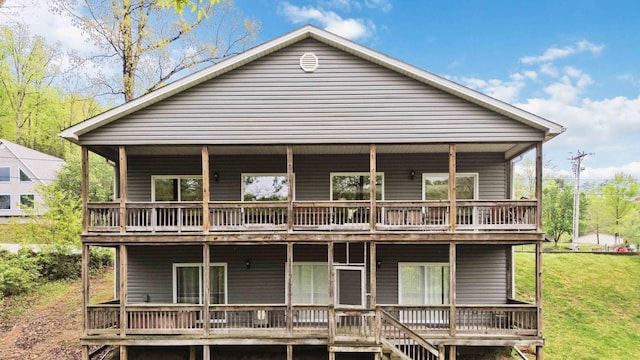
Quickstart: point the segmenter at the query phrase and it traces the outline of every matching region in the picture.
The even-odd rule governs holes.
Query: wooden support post
[[[119,173],[120,205],[120,232],[125,234],[126,230],[126,213],[127,191],[127,159],[126,150],[124,146],[119,146]]]
[[[451,345],[450,347],[449,345],[449,360],[456,360],[457,356],[457,350],[455,345]]]
[[[542,142],[538,142],[536,145],[536,194],[537,206],[536,217],[537,231],[542,233],[542,193],[543,171],[543,163],[542,146]]]
[[[287,330],[290,335],[293,330],[293,322],[292,287],[292,283],[294,255],[294,250],[293,243],[289,242],[287,244],[287,280],[286,278],[287,296],[286,300],[287,308]]]
[[[441,343],[441,344],[438,345],[438,352],[439,352],[438,356],[438,360],[446,360],[445,353],[445,345]]]
[[[377,254],[376,243],[372,241],[370,244],[370,260],[369,264],[370,270],[370,308],[374,309],[377,305]]]
[[[210,345],[203,345],[203,360],[210,360],[211,358],[210,349]]]
[[[449,188],[450,210],[449,215],[450,229],[453,233],[456,229],[456,168],[457,164],[456,157],[456,144],[449,144]]]
[[[287,360],[293,360],[293,346],[290,344],[288,344],[287,347]]]
[[[376,187],[376,177],[377,179],[376,170],[376,145],[371,143],[370,148],[370,214],[369,218],[370,226],[370,231],[375,231],[377,217],[376,204],[376,196],[377,192]]]
[[[89,214],[88,210],[89,194],[89,155],[87,146],[81,146],[81,190],[82,212],[82,234],[87,234],[89,226]]]
[[[89,346],[85,345],[83,345],[82,348],[82,360],[89,360]]]
[[[327,245],[327,249],[328,253],[327,255],[329,274],[329,315],[328,323],[329,327],[329,342],[332,343],[335,337],[335,306],[336,302],[335,295],[335,278],[334,255],[334,243],[330,241]]]
[[[191,347],[190,345],[189,356],[189,360],[196,360],[196,346],[192,345]]]
[[[456,334],[456,261],[456,242],[450,242],[449,249],[449,263],[450,271],[449,275],[450,279],[449,280],[450,287],[449,291],[450,303],[450,313],[449,320],[450,336],[454,337]]]
[[[120,326],[121,324],[120,335],[122,337],[126,337],[127,323],[126,302],[127,304],[128,291],[127,286],[128,288],[128,262],[127,249],[125,244],[119,245],[120,261]],[[122,347],[121,352],[122,354]],[[126,348],[125,353],[126,355]]]
[[[510,246],[507,248],[506,271],[507,277],[506,281],[506,285],[507,293],[508,298],[514,299],[515,295],[514,276],[515,276],[514,269],[514,246]]]
[[[120,347],[120,355],[119,360],[127,360],[128,358],[128,350],[126,346],[122,345]]]
[[[203,331],[205,336],[209,336],[210,324],[209,306],[210,302],[210,246],[207,242],[203,246]]]
[[[90,298],[90,273],[89,269],[90,259],[90,247],[86,244],[82,244],[82,258],[81,271],[83,290],[83,335],[86,336],[88,332],[87,331],[89,327],[88,311],[88,307]]]
[[[536,346],[536,360],[542,360],[544,359],[543,346]]]
[[[329,360],[334,360],[336,359],[335,352],[331,351],[329,353]]]
[[[288,189],[287,198],[288,202],[287,207],[287,230],[291,233],[293,230],[293,226],[294,210],[293,206],[294,196],[294,188],[295,184],[294,177],[294,166],[293,149],[292,145],[288,145],[286,149],[287,153],[287,169]]]
[[[202,146],[201,154],[202,160],[202,199],[203,203],[202,207],[203,209],[202,220],[203,232],[208,234],[210,227],[210,216],[209,212],[210,190],[210,180],[209,157],[208,146]]]
[[[543,301],[542,286],[542,278],[543,274],[542,270],[543,240],[539,240],[536,244],[536,266],[535,264],[536,272],[536,283],[536,295],[537,317],[537,334],[539,337],[542,336],[543,330],[543,318],[542,305]]]

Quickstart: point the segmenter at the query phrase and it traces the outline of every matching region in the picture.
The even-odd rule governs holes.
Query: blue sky
[[[293,1],[263,0],[236,0],[236,4],[246,16],[253,17],[263,25],[258,42],[264,42],[307,24],[312,24],[350,39],[375,50],[475,89],[563,125],[567,128],[566,132],[545,145],[545,157],[554,173],[571,176],[570,155],[578,150],[595,153],[584,160],[583,180],[598,182],[613,177],[614,173],[624,171],[640,181],[640,20],[640,1],[566,0],[508,1],[504,0],[476,1],[324,0]],[[68,24],[44,9],[32,11],[27,19],[33,31],[63,44],[82,43],[79,35],[67,29]],[[14,2],[31,0],[8,0],[7,4]]]

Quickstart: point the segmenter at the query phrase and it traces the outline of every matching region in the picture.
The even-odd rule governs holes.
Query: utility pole
[[[585,169],[581,164],[584,158],[588,155],[593,155],[578,150],[576,154],[569,159],[572,161],[572,169],[575,175],[573,211],[573,223],[572,246],[572,250],[577,251],[578,247],[577,240],[579,232],[579,219],[580,197],[580,172]]]

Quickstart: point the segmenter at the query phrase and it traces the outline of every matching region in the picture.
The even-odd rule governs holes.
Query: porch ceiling
[[[267,145],[245,146],[238,145],[226,146],[217,146],[209,146],[209,155],[286,155],[286,145]],[[369,154],[369,146],[365,144],[330,144],[328,145],[294,145],[293,154]],[[534,145],[527,143],[494,143],[488,144],[473,143],[469,144],[456,144],[457,153],[475,153],[479,152],[496,153],[504,153],[507,159]],[[127,146],[127,155],[200,155],[201,146],[170,145],[160,146]],[[378,154],[393,153],[445,153],[449,151],[448,144],[378,144],[376,150]],[[109,158],[117,154],[117,147],[105,146],[91,147],[96,152]]]

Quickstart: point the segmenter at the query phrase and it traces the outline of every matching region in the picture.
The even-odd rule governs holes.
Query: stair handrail
[[[381,325],[379,327],[380,334],[379,337],[384,344],[395,349],[400,353],[402,351],[399,349],[384,337],[383,329],[385,320],[388,324],[389,323],[406,334],[410,338],[416,342],[416,343],[424,348],[430,353],[438,358],[439,358],[439,350],[435,346],[431,344],[426,340],[410,328],[403,324],[392,315],[380,307],[378,305],[377,310],[380,314],[379,316]],[[402,355],[406,356],[403,352]]]

